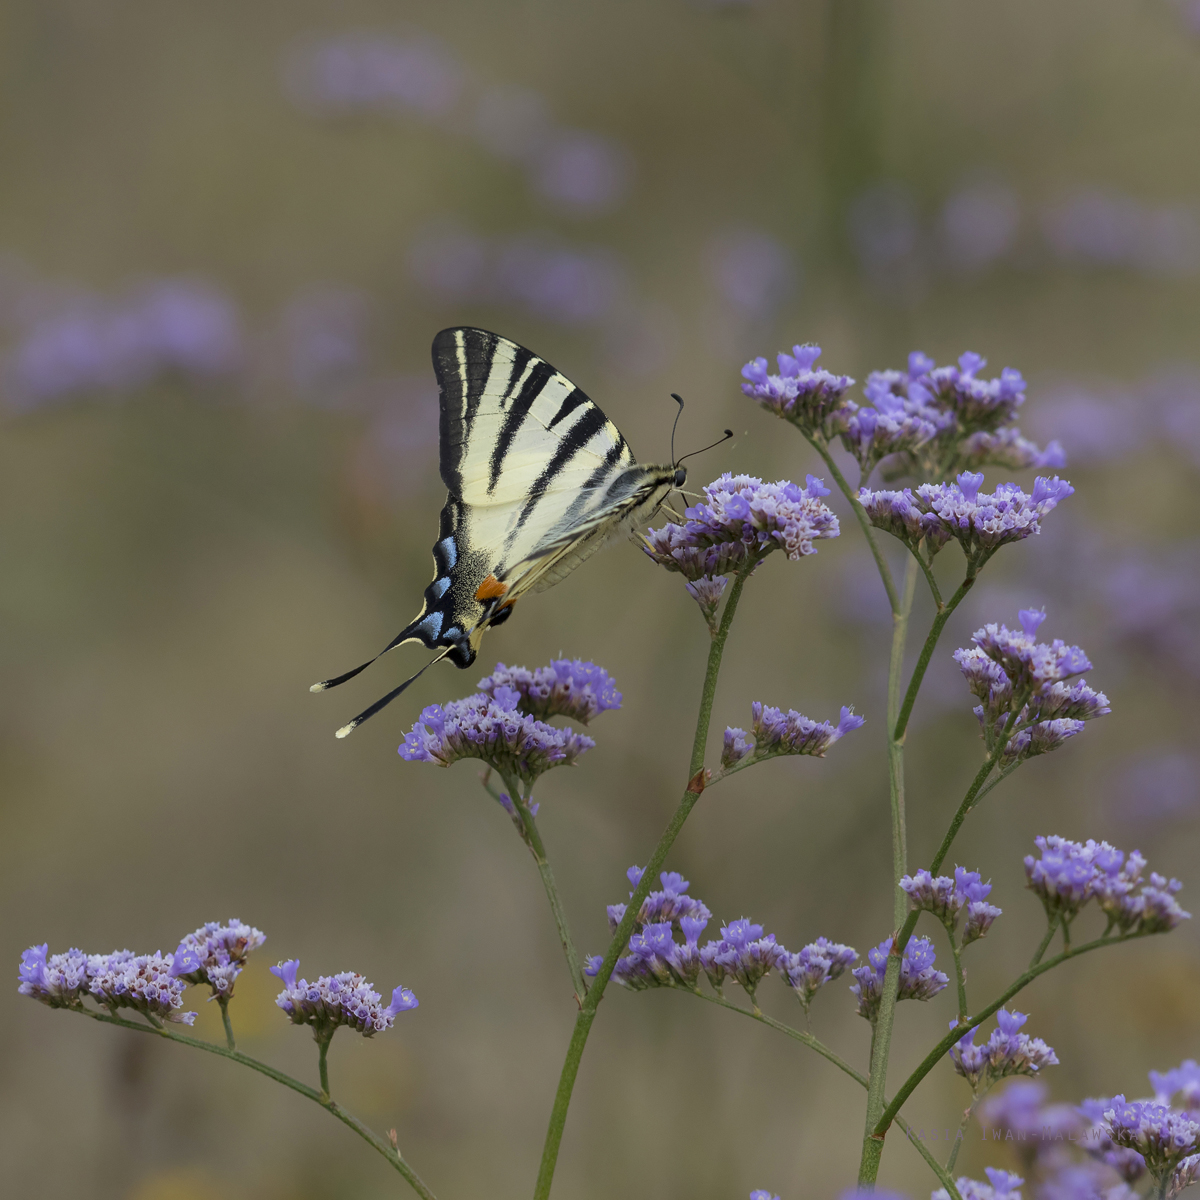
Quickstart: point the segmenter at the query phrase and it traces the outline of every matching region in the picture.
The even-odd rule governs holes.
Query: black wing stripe
[[[541,360],[537,360],[529,372],[519,392],[508,406],[505,418],[491,455],[489,469],[489,492],[494,490],[505,458],[520,427],[532,406],[550,378],[556,373],[550,365]]]
[[[590,400],[577,386],[566,396],[559,409],[546,428],[551,429],[582,405],[590,404]],[[600,411],[593,406],[595,413]]]
[[[567,465],[607,423],[605,416],[597,407],[592,407],[573,425],[562,440],[554,455],[532,486],[514,528],[506,540],[505,550],[506,554],[520,530],[543,496],[553,479],[563,471]],[[619,446],[613,448],[619,451]]]

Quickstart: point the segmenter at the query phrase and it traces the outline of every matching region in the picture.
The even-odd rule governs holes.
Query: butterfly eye
[[[680,467],[676,469],[674,477],[674,486],[678,488],[682,487],[686,481],[687,475],[687,469]]]

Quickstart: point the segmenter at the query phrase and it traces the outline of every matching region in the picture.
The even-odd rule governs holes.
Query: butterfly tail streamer
[[[454,647],[450,646],[444,650],[408,679],[367,708],[344,726],[337,730],[335,736],[339,739],[345,738],[355,729],[398,697],[429,668],[446,657]]]
[[[352,679],[373,664],[377,659],[408,640],[413,639],[416,626],[418,622],[414,621],[397,635],[386,647],[375,656],[351,670],[336,677],[321,681],[310,686],[310,692],[317,693],[336,687]]]

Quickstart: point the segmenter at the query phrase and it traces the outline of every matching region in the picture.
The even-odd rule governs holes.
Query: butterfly
[[[340,739],[396,698],[429,667],[446,657],[463,669],[474,663],[484,632],[508,619],[517,600],[528,592],[545,590],[562,579],[596,551],[633,526],[652,518],[671,491],[684,485],[687,471],[681,465],[639,465],[622,434],[586,394],[546,361],[513,341],[482,329],[456,326],[435,336],[431,352],[440,392],[440,473],[448,491],[433,552],[435,571],[419,614],[378,655],[345,674],[313,685],[310,691],[321,692],[352,679],[384,653],[412,642],[440,652],[427,665],[336,732]]]

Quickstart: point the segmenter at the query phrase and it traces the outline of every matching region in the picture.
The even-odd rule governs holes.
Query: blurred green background
[[[11,1194],[160,1200],[376,1197],[404,1187],[366,1148],[312,1105],[244,1070],[19,1000],[15,964],[28,944],[167,951],[200,922],[236,915],[267,931],[268,944],[238,983],[234,1014],[244,1048],[315,1081],[313,1043],[276,1011],[267,964],[296,955],[309,975],[347,969],[415,989],[422,1006],[372,1042],[342,1034],[330,1054],[335,1095],[381,1130],[394,1125],[406,1155],[444,1198],[528,1196],[574,1005],[539,882],[522,844],[466,763],[448,771],[400,761],[395,748],[422,705],[467,694],[495,659],[535,666],[560,653],[604,663],[626,695],[580,766],[543,780],[541,825],[582,951],[604,948],[604,905],[625,896],[624,867],[646,858],[679,795],[708,639],[683,586],[623,543],[519,610],[467,674],[440,667],[345,743],[332,733],[421,659],[405,649],[338,692],[312,697],[306,687],[374,653],[418,610],[441,502],[429,340],[443,325],[478,322],[531,346],[580,383],[619,425],[644,461],[666,458],[674,389],[688,398],[679,441],[690,448],[730,424],[737,440],[691,464],[695,484],[729,469],[796,478],[817,465],[801,438],[740,395],[745,359],[816,340],[829,367],[862,378],[920,348],[945,363],[970,348],[1030,379],[1023,429],[1064,443],[1076,492],[1039,538],[1001,553],[948,628],[909,736],[912,866],[926,862],[981,755],[968,695],[949,657],[978,624],[1046,603],[1049,633],[1085,646],[1114,714],[994,793],[967,825],[954,857],[992,877],[1004,917],[967,959],[974,1003],[995,994],[1027,960],[1042,924],[1020,864],[1038,832],[1138,846],[1197,903],[1200,500],[1200,13],[1167,0],[714,2],[151,4],[12,0],[0,8],[0,604],[3,951],[13,976],[3,1002],[0,1148]],[[713,739],[757,698],[825,718],[852,702],[869,722],[825,759],[771,762],[705,795],[669,860],[722,920],[749,914],[794,948],[822,933],[865,949],[888,933],[890,849],[882,722],[888,615],[857,531],[835,495],[846,535],[797,565],[773,558],[748,586],[720,682]],[[864,1096],[816,1055],[684,995],[610,990],[588,1047],[563,1148],[556,1196],[732,1199],[764,1186],[788,1199],[833,1196],[857,1167]],[[1019,1004],[1063,1061],[1046,1076],[1056,1098],[1146,1092],[1145,1073],[1200,1052],[1200,940],[1190,929],[1070,965],[1025,992]],[[814,1029],[861,1067],[868,1033],[840,982],[816,1002]],[[901,1009],[894,1078],[946,1027],[950,995]],[[947,1067],[905,1109],[916,1127],[952,1127],[968,1097]],[[899,1140],[885,1155],[882,1182],[927,1196],[925,1165]],[[796,1002],[769,983],[766,1009],[798,1024]],[[972,1143],[959,1166],[1012,1165]],[[218,1014],[198,998],[200,1031],[218,1037]]]

